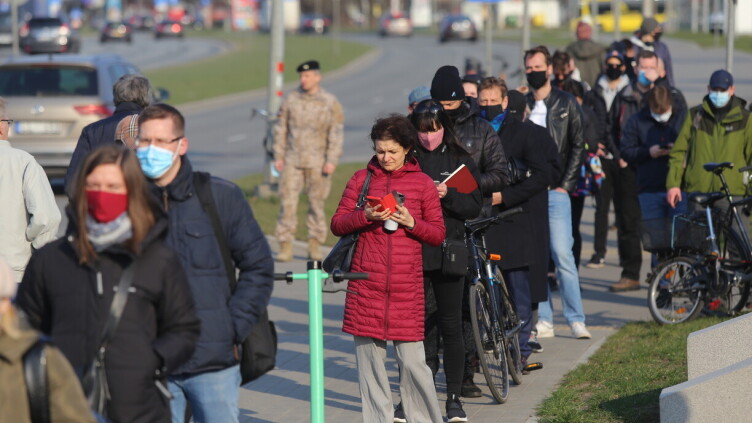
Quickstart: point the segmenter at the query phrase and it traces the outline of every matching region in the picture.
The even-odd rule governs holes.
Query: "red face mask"
[[[95,220],[101,223],[106,223],[112,221],[126,211],[128,206],[128,198],[127,194],[111,193],[102,191],[86,190],[86,194],[88,203],[88,212]]]

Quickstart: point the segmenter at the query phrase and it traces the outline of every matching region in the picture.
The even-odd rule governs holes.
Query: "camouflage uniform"
[[[297,224],[297,206],[301,190],[305,189],[309,199],[309,210],[307,220],[308,236],[323,243],[327,234],[328,227],[324,213],[324,201],[329,195],[331,183],[331,175],[324,175],[322,170],[325,163],[337,164],[342,152],[344,117],[341,105],[333,95],[320,88],[316,94],[307,94],[299,88],[290,94],[280,108],[277,124],[274,129],[274,161],[283,160],[284,164],[279,184],[280,202],[281,206],[275,234],[279,242],[293,242]]]

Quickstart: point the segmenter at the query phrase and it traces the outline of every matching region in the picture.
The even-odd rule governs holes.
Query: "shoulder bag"
[[[41,336],[23,356],[23,370],[27,393],[32,423],[50,423],[49,394],[49,386],[47,376],[46,346],[49,342],[48,338]]]
[[[244,385],[260,377],[275,367],[277,348],[277,333],[273,322],[269,321],[267,309],[265,309],[253,329],[240,346],[240,368],[242,383]],[[236,270],[221,223],[212,194],[210,174],[203,172],[194,172],[193,177],[194,186],[203,209],[210,218],[212,226],[220,248],[231,291],[233,294],[237,285]]]
[[[328,274],[335,270],[340,270],[345,272],[349,272],[352,264],[352,260],[356,245],[361,231],[356,231],[340,238],[324,260],[321,266]],[[364,207],[369,186],[372,171],[368,172],[356,204],[356,210]]]

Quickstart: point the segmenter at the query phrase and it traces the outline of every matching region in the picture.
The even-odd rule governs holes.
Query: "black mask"
[[[486,106],[480,106],[481,115],[484,119],[488,121],[492,121],[496,117],[502,113],[503,111],[502,105],[490,105]]]
[[[534,71],[526,74],[526,78],[529,85],[534,89],[539,89],[545,85],[548,78],[545,71]]]
[[[657,32],[653,37],[655,41],[655,42],[659,42],[661,37],[662,37],[662,32]]]
[[[619,79],[622,75],[623,74],[622,70],[618,67],[607,66],[605,72],[608,79],[613,81]]]
[[[644,42],[645,45],[649,47],[653,47],[654,46],[654,42],[646,42],[648,41]]]
[[[445,109],[444,111],[447,115],[452,121],[452,122],[456,121],[456,119],[462,115],[464,111],[463,110],[462,105],[456,109],[450,110]]]

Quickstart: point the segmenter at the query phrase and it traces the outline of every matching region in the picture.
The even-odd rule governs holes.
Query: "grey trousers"
[[[407,420],[411,423],[439,423],[443,422],[432,373],[425,360],[425,353],[422,341],[413,342],[393,341],[396,352],[396,357],[400,370],[400,395]],[[356,359],[359,375],[359,383],[362,405],[363,423],[392,423],[394,409],[392,401],[390,385],[385,367],[386,355],[386,341],[366,337],[354,336],[356,351]]]

